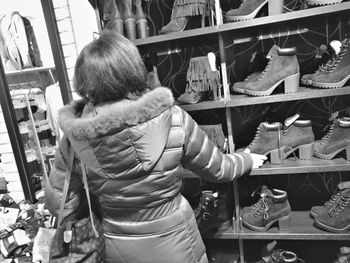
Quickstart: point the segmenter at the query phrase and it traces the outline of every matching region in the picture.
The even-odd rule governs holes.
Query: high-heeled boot
[[[199,16],[197,15],[205,16],[208,6],[208,0],[175,0],[172,11],[171,18],[170,22],[166,25],[162,27],[158,34],[166,34],[176,32],[182,32],[185,28],[190,17],[193,16]],[[204,23],[202,23],[202,27],[204,27]]]
[[[104,15],[103,19],[105,24],[104,27],[106,29],[112,30],[124,35],[124,25],[121,13],[120,12],[119,8],[115,0],[107,0],[106,2],[105,0],[104,11]]]
[[[145,16],[144,12],[142,8],[142,0],[134,0],[134,2],[136,10],[136,24],[137,34],[137,38],[143,38],[147,37],[148,25],[147,20]]]
[[[124,21],[125,35],[128,39],[133,40],[137,39],[136,38],[136,25],[135,16],[132,11],[132,0],[119,0],[120,5],[122,8],[122,16]]]

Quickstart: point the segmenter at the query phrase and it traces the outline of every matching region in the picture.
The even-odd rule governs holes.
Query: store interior
[[[52,216],[45,207],[44,180],[49,177],[58,145],[63,134],[57,123],[57,113],[60,107],[78,97],[73,86],[74,65],[80,50],[104,29],[115,30],[134,42],[142,57],[155,85],[168,87],[174,95],[177,105],[188,112],[223,153],[233,153],[246,150],[265,155],[269,158],[262,167],[253,170],[247,175],[230,183],[216,183],[205,181],[200,175],[184,169],[182,194],[193,208],[201,235],[206,247],[209,262],[217,263],[252,262],[304,262],[309,263],[350,262],[350,112],[350,2],[346,0],[195,0],[191,1],[147,0],[110,1],[98,0],[0,0],[1,93],[0,136],[0,216],[0,262],[46,262],[50,249],[38,240],[44,229],[52,228]],[[9,240],[18,229],[21,241],[8,244]],[[254,15],[245,15],[243,8],[254,8]],[[123,22],[130,15],[133,19],[131,24]],[[255,3],[259,7],[243,6]]]

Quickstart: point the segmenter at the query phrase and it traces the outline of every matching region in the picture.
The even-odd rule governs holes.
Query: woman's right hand
[[[251,154],[249,148],[247,148],[243,151],[246,153],[249,153],[253,161],[253,165],[252,168],[258,168],[262,166],[263,164],[267,159],[268,158],[264,155],[263,155],[252,153]]]

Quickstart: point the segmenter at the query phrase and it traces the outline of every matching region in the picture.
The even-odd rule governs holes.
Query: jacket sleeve
[[[56,152],[54,164],[51,169],[48,182],[44,182],[45,186],[45,202],[46,206],[49,210],[54,216],[58,216],[62,199],[63,192],[65,180],[67,173],[69,158],[70,143],[68,139],[64,136],[62,139]],[[80,203],[81,197],[81,193],[83,189],[83,185],[81,179],[81,172],[79,164],[77,158],[74,158],[74,160],[71,177],[69,185],[69,188],[66,200],[63,218],[74,212],[78,209]]]
[[[229,182],[234,180],[245,174],[249,173],[252,168],[253,162],[249,154],[244,153],[223,154],[201,129],[188,113],[179,108],[182,121],[182,126],[184,133],[184,152],[182,160],[182,163],[185,168],[189,169],[205,180],[215,182]]]

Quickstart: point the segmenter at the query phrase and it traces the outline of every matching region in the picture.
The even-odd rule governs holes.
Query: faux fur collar
[[[137,100],[129,100],[128,103],[117,102],[102,106],[107,108],[103,110],[101,114],[90,116],[81,117],[82,112],[86,104],[83,100],[74,101],[60,109],[58,118],[60,126],[64,133],[79,140],[86,139],[92,139],[107,134],[113,130],[117,130],[127,126],[132,126],[144,122],[157,116],[171,107],[174,103],[174,98],[172,93],[168,88],[159,87],[145,94]]]

